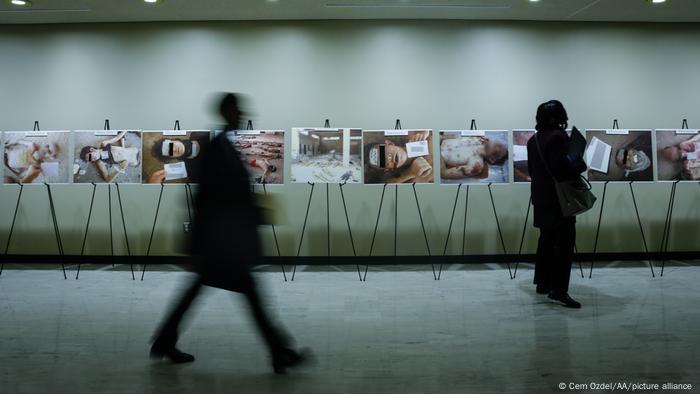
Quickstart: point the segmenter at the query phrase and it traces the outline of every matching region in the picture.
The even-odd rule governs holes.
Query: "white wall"
[[[566,104],[572,122],[581,128],[606,128],[617,118],[622,128],[680,127],[681,118],[689,118],[691,128],[699,126],[698,88],[700,84],[700,28],[687,24],[627,24],[374,21],[110,24],[0,26],[0,130],[28,129],[38,119],[44,129],[98,129],[108,117],[113,128],[168,128],[179,118],[183,128],[212,128],[218,121],[209,109],[213,91],[244,91],[252,98],[254,127],[288,129],[294,126],[320,126],[327,117],[335,127],[392,128],[397,117],[405,128],[453,129],[467,127],[473,117],[480,128],[532,128],[537,104],[554,97]],[[42,187],[26,187],[10,253],[52,253],[56,251],[45,193]],[[642,249],[627,185],[609,185],[600,249],[610,251]],[[55,186],[59,220],[67,253],[79,253],[90,197],[90,186]],[[158,186],[123,186],[122,194],[133,254],[145,253],[158,193]],[[467,253],[501,253],[486,187],[471,187]],[[433,254],[442,252],[456,187],[417,186]],[[368,253],[381,187],[349,186],[345,187],[352,228],[359,254]],[[509,252],[517,251],[528,195],[527,185],[494,186],[494,195]],[[168,186],[152,254],[176,254],[186,213],[182,188]],[[672,248],[698,250],[697,221],[700,205],[690,205],[700,191],[696,184],[679,185]],[[306,184],[270,187],[284,199],[289,224],[278,229],[283,254],[295,255],[308,195]],[[638,184],[638,202],[651,250],[659,249],[669,184]],[[426,254],[410,186],[399,190],[399,254]],[[302,254],[325,254],[325,188],[317,186]],[[108,250],[105,188],[100,188],[86,253],[102,254]],[[351,254],[337,185],[330,188],[334,254]],[[0,188],[0,246],[4,246],[18,187],[4,186]],[[384,209],[375,254],[392,254],[393,200]],[[592,249],[597,210],[579,219],[579,251]],[[459,230],[453,236],[448,253],[458,253],[461,247]],[[125,253],[120,231],[115,231],[117,253]],[[456,213],[455,225],[461,230],[463,202]],[[534,251],[535,232],[529,235],[525,250]],[[271,234],[267,228],[263,234],[270,254]]]

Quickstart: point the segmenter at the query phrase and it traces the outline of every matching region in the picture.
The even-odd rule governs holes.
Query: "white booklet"
[[[585,152],[585,161],[589,168],[596,171],[604,173],[608,173],[610,158],[612,146],[593,136]]]

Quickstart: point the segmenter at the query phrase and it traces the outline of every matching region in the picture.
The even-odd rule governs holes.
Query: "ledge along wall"
[[[27,130],[39,119],[42,129],[99,129],[109,117],[112,128],[167,129],[179,118],[183,129],[214,128],[219,121],[211,109],[214,92],[233,91],[249,94],[255,129],[287,129],[298,126],[321,126],[328,117],[332,127],[392,128],[399,117],[404,128],[465,129],[473,117],[483,129],[533,128],[536,105],[553,97],[563,101],[578,128],[609,128],[617,118],[621,128],[676,128],[688,117],[691,128],[700,126],[698,99],[700,52],[700,27],[690,24],[631,24],[438,21],[347,21],[164,23],[0,26],[0,130]],[[45,187],[25,186],[10,253],[57,254]],[[599,251],[643,250],[627,184],[609,184]],[[90,200],[91,185],[57,185],[53,189],[66,254],[79,254]],[[145,254],[159,191],[159,186],[122,185],[122,196],[132,254]],[[184,240],[182,224],[187,218],[184,189],[166,185],[151,255],[180,254]],[[470,193],[467,253],[502,253],[486,186],[472,186]],[[344,190],[358,255],[368,253],[382,186],[347,185]],[[456,187],[435,185],[417,185],[432,253],[442,254]],[[509,253],[517,252],[529,193],[528,184],[494,185],[494,196]],[[698,250],[699,187],[695,184],[679,184],[670,250]],[[310,186],[301,183],[267,187],[280,196],[288,222],[277,229],[282,254],[295,256]],[[670,183],[636,184],[639,208],[651,251],[659,249]],[[399,187],[398,254],[427,255],[410,185]],[[317,184],[301,255],[326,255],[325,185]],[[109,254],[106,187],[99,186],[86,254]],[[330,187],[332,254],[352,255],[337,184]],[[393,186],[387,191],[374,254],[393,254]],[[0,245],[4,248],[14,208],[17,186],[0,186]],[[578,250],[592,250],[598,213],[596,209],[578,219]],[[461,194],[448,254],[460,253],[464,200]],[[116,198],[113,205],[116,254],[126,254]],[[275,254],[270,228],[261,230],[267,254]],[[524,251],[534,252],[537,232],[529,232]],[[594,189],[602,194],[602,183]]]

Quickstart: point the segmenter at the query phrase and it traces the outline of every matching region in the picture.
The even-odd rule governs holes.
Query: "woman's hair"
[[[98,149],[92,146],[84,146],[81,150],[79,155],[80,159],[86,162],[88,162],[88,154],[94,149]]]
[[[550,101],[540,104],[537,110],[536,117],[536,124],[535,128],[537,131],[557,129],[565,130],[567,126],[568,116],[562,103],[557,100],[550,100]]]

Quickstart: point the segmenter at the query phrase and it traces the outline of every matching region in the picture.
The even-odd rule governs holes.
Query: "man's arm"
[[[124,138],[126,131],[121,131],[123,132],[118,133],[118,135],[110,139],[101,142],[99,146],[104,147],[110,144],[115,144]]]

